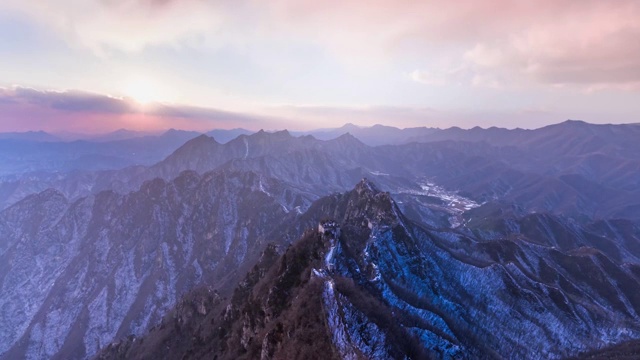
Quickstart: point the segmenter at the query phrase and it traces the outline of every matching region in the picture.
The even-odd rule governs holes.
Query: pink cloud
[[[17,87],[5,89],[0,88],[0,132],[16,131],[42,130],[51,132],[64,131],[91,133],[99,133],[124,128],[135,130],[162,130],[170,128],[190,129],[204,131],[216,128],[232,128],[236,127],[259,128],[272,119],[264,117],[226,111],[216,109],[177,105],[155,104],[140,105],[128,99],[115,98],[98,94],[75,91],[44,91]]]
[[[640,3],[634,0],[605,1],[585,0],[557,0],[523,1],[500,0],[443,2],[439,1],[323,1],[277,0],[266,4],[268,17],[259,19],[263,29],[312,41],[347,62],[355,60],[358,64],[392,61],[389,59],[423,59],[424,65],[410,74],[416,81],[436,85],[457,83],[463,80],[470,85],[520,85],[534,83],[545,85],[570,84],[583,87],[640,83],[640,41]]]
[[[478,1],[394,0],[280,0],[266,1],[244,0],[210,2],[201,0],[97,0],[81,2],[67,0],[44,2],[36,0],[8,0],[4,7],[17,8],[49,25],[71,41],[99,52],[111,48],[127,51],[138,51],[148,46],[167,45],[211,46],[215,47],[232,46],[246,49],[266,43],[301,43],[321,48],[342,63],[356,67],[384,66],[397,60],[415,64],[415,68],[404,72],[426,74],[437,83],[460,80],[460,73],[451,70],[463,69],[463,81],[470,85],[499,84],[506,86],[533,83],[545,85],[569,84],[585,88],[612,86],[635,89],[631,84],[640,82],[640,44],[637,40],[640,35],[640,3],[635,0],[602,1],[594,0],[547,0],[529,1],[495,0]],[[425,80],[425,76],[415,76],[417,81]]]
[[[540,1],[531,3],[536,7],[497,7],[494,16],[485,19],[487,23],[494,23],[489,27],[503,32],[499,33],[479,29],[476,34],[465,39],[470,43],[455,66],[469,68],[469,80],[473,85],[479,78],[484,79],[483,84],[510,83],[517,86],[531,84],[570,85],[586,89],[615,87],[622,89],[637,89],[640,82],[640,44],[637,40],[640,36],[640,3],[631,1],[603,2]],[[474,30],[482,23],[472,22],[467,25],[458,25]],[[446,40],[448,33],[441,33]]]

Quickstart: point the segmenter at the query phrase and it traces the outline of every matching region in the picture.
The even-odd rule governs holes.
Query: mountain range
[[[81,358],[91,355],[116,337],[142,333],[150,324],[155,324],[184,292],[201,282],[220,284],[233,281],[246,263],[252,263],[261,239],[288,219],[287,212],[298,202],[305,202],[304,196],[282,186],[278,181],[247,172],[222,172],[199,175],[193,172],[185,172],[171,182],[158,179],[147,182],[137,191],[123,195],[108,190],[72,202],[53,189],[28,197],[0,214],[0,225],[3,241],[0,249],[1,267],[0,329],[3,358],[39,359],[44,358]]]
[[[305,222],[312,219],[327,227],[319,230],[311,228],[278,256],[276,244],[266,248],[260,260],[228,298],[210,288],[198,289],[187,294],[161,323],[143,337],[130,337],[104,348],[97,359],[140,358],[314,358],[320,351],[328,358],[559,358],[575,355],[600,345],[638,337],[640,300],[632,289],[638,286],[638,252],[620,247],[626,242],[638,246],[637,231],[606,240],[601,231],[625,228],[623,224],[592,224],[585,230],[552,218],[535,219],[540,223],[557,225],[557,231],[564,231],[563,241],[574,242],[560,248],[553,238],[541,238],[536,231],[510,231],[496,239],[484,238],[470,229],[464,231],[428,229],[413,223],[403,215],[388,193],[380,192],[370,181],[362,180],[352,191],[318,200],[299,220]],[[592,245],[629,254],[628,261],[616,260]],[[531,219],[515,220],[524,228]]]
[[[100,156],[138,146],[148,150],[148,162],[102,168],[97,165],[37,171],[10,170],[0,180],[0,359],[165,358],[312,358],[321,352],[328,358],[572,358],[629,352],[640,337],[640,298],[633,291],[640,283],[640,150],[637,145],[638,125],[598,125],[570,121],[534,130],[479,129],[430,129],[405,131],[374,127],[361,134],[390,133],[388,141],[374,146],[349,132],[330,139],[285,131],[241,133],[227,142],[207,135],[175,131],[160,136],[75,144]],[[36,158],[74,154],[58,142],[31,142],[23,160],[6,153],[17,169]],[[183,135],[182,143],[161,149],[147,149],[149,144],[176,144]]]

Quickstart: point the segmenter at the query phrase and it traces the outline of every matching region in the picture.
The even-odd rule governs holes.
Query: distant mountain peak
[[[569,124],[580,124],[585,125],[583,124],[588,124],[588,123],[582,120],[567,119],[564,123]]]
[[[589,134],[597,127],[601,127],[605,125],[599,125],[591,124],[581,120],[575,120],[569,119],[559,123],[553,124],[545,126],[539,129],[533,131],[542,130],[542,131],[547,130],[558,131],[556,130],[565,131],[578,131],[582,134]]]
[[[582,128],[588,126],[593,125],[582,120],[578,120],[568,119],[560,123],[554,124],[552,124],[545,127],[552,127],[580,127]]]
[[[56,141],[60,141],[60,138],[55,135],[48,133],[44,131],[40,130],[41,131],[12,132],[8,132],[0,133],[0,139],[12,139],[19,140],[38,141],[51,142]]]
[[[188,142],[188,143],[205,142],[205,141],[208,142],[214,141],[215,143],[215,139],[205,134],[201,134]]]
[[[203,133],[196,131],[191,131],[172,128],[171,128],[160,134],[160,136],[167,137],[189,137],[194,138],[201,135]]]
[[[252,134],[246,136],[249,138],[256,138],[258,139],[263,138],[267,138],[270,134],[263,129],[260,129],[260,130]]]
[[[231,130],[223,129],[216,129],[206,132],[206,134],[216,139],[219,143],[223,144],[228,143],[233,140],[240,137],[245,137],[255,132],[248,130],[240,128],[230,129]]]
[[[288,138],[293,137],[287,129],[283,129],[285,130],[277,131],[273,132],[272,135],[277,137]]]
[[[345,123],[340,129],[344,130],[353,129],[361,129],[361,127],[356,125],[352,123]]]
[[[209,146],[215,146],[220,144],[213,138],[205,134],[202,134],[188,141],[175,151],[174,153],[178,153],[187,149],[197,148]]]
[[[293,137],[288,130],[285,129],[283,130],[271,132],[265,131],[264,129],[260,129],[259,131],[253,134],[249,135],[249,137],[256,138],[291,138]]]
[[[349,132],[347,132],[332,140],[339,143],[348,144],[352,144],[360,146],[361,145],[366,145],[363,143]]]
[[[339,140],[339,138],[348,139],[354,139],[358,140],[349,132],[347,132],[343,134],[338,137]]]

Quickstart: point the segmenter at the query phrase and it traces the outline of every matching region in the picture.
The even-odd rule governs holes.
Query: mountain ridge
[[[106,191],[70,202],[59,192],[50,190],[31,196],[0,213],[0,229],[6,236],[0,248],[2,304],[0,333],[3,339],[0,358],[81,358],[92,355],[99,348],[119,336],[140,333],[159,320],[181,294],[201,282],[215,282],[219,288],[225,284],[234,285],[246,266],[259,254],[260,239],[296,213],[289,210],[309,200],[276,181],[251,172],[222,172],[199,175],[191,170],[170,182],[160,179],[148,180],[137,191],[124,195],[111,191]]]
[[[617,301],[601,289],[591,295],[590,287],[599,281],[589,279],[563,261],[576,255],[563,254],[549,245],[537,247],[515,239],[481,243],[451,231],[426,231],[407,220],[388,194],[381,192],[369,181],[361,181],[351,192],[322,199],[311,206],[309,211],[319,210],[313,218],[334,219],[340,227],[338,232],[328,222],[322,233],[314,229],[309,230],[268,267],[258,264],[229,300],[219,300],[219,306],[199,315],[191,311],[188,318],[179,312],[173,314],[144,338],[129,339],[105,348],[98,358],[103,359],[125,356],[129,358],[165,357],[168,355],[143,346],[149,341],[153,344],[171,343],[176,355],[186,354],[193,358],[282,358],[300,355],[299,351],[313,351],[337,358],[363,357],[401,358],[408,356],[415,358],[500,358],[506,356],[533,356],[537,354],[553,357],[576,355],[595,346],[591,337],[607,334],[613,342],[637,336],[640,330],[637,313],[622,315],[624,304],[613,311],[591,299],[593,295],[606,303]],[[582,251],[579,263],[592,271],[604,271],[591,261],[607,261],[603,254]],[[589,304],[600,307],[608,316],[584,317],[578,309]],[[310,307],[319,299],[324,319],[307,322]],[[512,323],[500,322],[502,313],[512,307],[518,310],[510,316]],[[537,256],[546,261],[541,273],[530,264]],[[553,285],[553,274],[568,278],[570,282]],[[637,282],[638,278],[609,273],[612,277]],[[540,321],[533,318],[546,312],[553,314]],[[185,336],[171,329],[192,329]],[[472,244],[465,257],[460,250]],[[188,295],[182,302],[189,304],[194,300]],[[503,254],[504,258],[493,255],[498,248]],[[172,325],[175,318],[187,321]],[[488,279],[478,283],[475,276]],[[613,269],[617,266],[609,263],[605,267]],[[631,299],[636,309],[640,302]],[[472,263],[466,256],[476,257]],[[620,331],[621,326],[629,332]]]

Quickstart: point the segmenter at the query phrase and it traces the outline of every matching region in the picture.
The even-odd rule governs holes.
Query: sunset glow
[[[634,0],[608,1],[547,0],[532,2],[499,0],[458,2],[447,4],[435,1],[358,1],[327,2],[288,0],[272,2],[228,1],[85,1],[80,7],[76,1],[7,0],[0,5],[0,90],[6,98],[0,100],[0,120],[3,130],[17,129],[21,125],[8,115],[50,102],[40,100],[30,104],[11,96],[14,88],[29,88],[44,94],[51,90],[69,95],[64,104],[77,100],[76,92],[127,98],[144,108],[155,102],[270,118],[268,122],[255,121],[237,126],[303,129],[341,125],[347,120],[364,126],[379,123],[403,127],[418,126],[491,126],[533,128],[568,119],[579,119],[596,123],[635,123],[640,112],[640,47],[636,41],[640,28],[640,3]],[[203,112],[184,114],[181,110],[175,112],[191,122],[189,127],[215,127],[222,119],[203,116]],[[85,103],[62,109],[55,107],[36,110],[61,120],[60,110],[98,112],[105,110]],[[42,118],[42,123],[63,130],[67,124]]]
[[[156,85],[155,87],[150,81],[142,79],[136,79],[130,81],[127,86],[124,92],[127,96],[132,98],[141,105],[145,105],[151,102],[160,101],[160,95]]]

